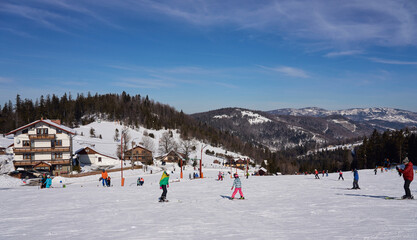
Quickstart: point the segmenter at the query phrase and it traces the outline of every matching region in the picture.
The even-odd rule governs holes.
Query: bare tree
[[[182,140],[180,144],[180,150],[185,156],[187,162],[189,159],[189,155],[195,151],[196,142],[194,140],[184,139],[186,140]]]
[[[147,136],[143,136],[142,139],[142,144],[144,147],[152,152],[155,150],[154,142],[151,137]]]
[[[123,144],[123,152],[125,153],[129,146],[128,143],[130,142],[131,138],[130,134],[129,133],[129,129],[126,127],[124,127],[121,133],[121,136]],[[117,155],[121,160],[121,144],[118,144],[117,151]]]
[[[162,134],[162,136],[159,141],[159,146],[158,150],[161,155],[168,153],[172,150],[175,150],[177,147],[177,145],[175,141],[169,132],[166,132]]]

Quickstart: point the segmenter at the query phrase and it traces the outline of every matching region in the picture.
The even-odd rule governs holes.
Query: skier
[[[326,170],[326,177],[328,177],[328,170]]]
[[[324,177],[325,171],[323,169],[322,173],[322,177]]]
[[[137,182],[137,186],[142,186],[144,183],[144,179],[142,177],[138,177]]]
[[[318,171],[319,170],[315,169],[315,179],[320,179],[318,175]]]
[[[102,171],[102,175],[101,180],[102,178],[102,183],[103,187],[107,186],[107,180],[108,174],[106,170],[104,168]]]
[[[160,202],[168,201],[166,199],[167,192],[167,188],[169,188],[169,174],[166,169],[164,171],[161,178],[159,183],[160,185],[160,189],[164,190],[163,191],[161,197],[159,199]]]
[[[235,178],[231,189],[232,191],[234,187],[235,189],[231,197],[232,201],[233,200],[237,192],[239,191],[240,197],[241,195],[240,199],[245,199],[242,192],[241,187],[241,182],[237,173],[235,173],[234,176]]]
[[[111,178],[109,175],[106,180],[106,184],[108,188],[109,187],[111,186]]]
[[[377,175],[377,166],[374,170],[375,175]]]
[[[338,180],[342,179],[344,181],[343,173],[340,169],[339,173],[339,177]]]
[[[404,169],[400,169],[397,167],[396,167],[398,171],[399,172],[403,174],[404,182],[405,195],[401,198],[404,199],[413,199],[413,197],[411,194],[409,186],[413,180],[414,175],[413,164],[409,160],[407,156],[403,161],[404,165],[405,163],[405,167]]]
[[[355,168],[353,171],[354,177],[353,184],[353,188],[351,189],[360,189],[359,184],[358,186],[359,177],[357,169]]]
[[[50,188],[52,184],[52,180],[50,176],[48,175],[45,181],[45,186],[46,188]]]
[[[45,188],[46,181],[47,177],[45,173],[42,175],[41,184],[41,188]]]

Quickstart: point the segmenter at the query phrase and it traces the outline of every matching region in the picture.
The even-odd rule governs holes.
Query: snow
[[[254,113],[250,111],[242,111],[241,109],[242,116],[248,116],[249,118],[248,120],[251,125],[255,124],[259,124],[269,122],[271,122],[271,120],[267,118],[260,115],[261,114]]]
[[[316,181],[313,175],[271,176],[242,178],[242,186],[246,200],[227,200],[220,195],[231,196],[232,179],[226,174],[224,181],[214,181],[219,169],[203,169],[206,178],[191,180],[185,179],[178,181],[178,169],[172,176],[168,195],[169,203],[158,203],[157,199],[161,193],[158,184],[161,173],[153,174],[145,173],[141,170],[131,170],[125,171],[126,182],[124,187],[120,187],[120,173],[110,173],[114,187],[105,188],[98,184],[98,175],[72,179],[54,178],[52,189],[41,189],[37,187],[23,186],[5,187],[2,183],[10,177],[1,176],[0,201],[2,205],[2,216],[0,222],[0,239],[177,239],[417,239],[417,206],[415,200],[385,200],[386,196],[397,197],[403,195],[403,181],[394,170],[376,175],[370,170],[359,171],[361,190],[348,190],[352,183],[352,173],[344,172],[345,181],[337,181],[338,175],[333,173]],[[142,187],[136,187],[136,180],[138,176],[144,177],[146,184]],[[415,182],[411,187],[412,193],[417,196]],[[66,188],[62,188],[58,181],[64,181]],[[193,170],[186,170],[185,177]]]
[[[232,117],[224,114],[222,115],[217,115],[212,118],[214,118],[221,119],[226,118],[230,118]]]

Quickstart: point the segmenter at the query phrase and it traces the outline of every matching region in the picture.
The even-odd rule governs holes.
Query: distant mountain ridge
[[[199,121],[224,131],[228,131],[232,133],[245,141],[254,143],[265,146],[273,150],[277,150],[310,144],[312,145],[330,143],[335,143],[349,139],[358,138],[371,133],[373,128],[368,125],[356,122],[340,115],[331,115],[323,117],[303,116],[279,115],[271,114],[267,112],[250,110],[239,108],[226,108],[202,113],[190,115]]]
[[[407,127],[417,127],[417,113],[405,110],[390,108],[355,108],[343,110],[328,110],[320,108],[314,107],[308,107],[306,108],[296,109],[292,108],[276,109],[278,110],[267,111],[267,113],[277,116],[281,115],[298,116],[327,117],[327,116],[338,115],[343,116],[351,120],[363,123],[369,124],[375,128],[379,130],[394,129],[401,129]]]

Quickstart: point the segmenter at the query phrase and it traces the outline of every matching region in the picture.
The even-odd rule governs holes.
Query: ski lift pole
[[[202,156],[203,150],[206,146],[207,148],[207,145],[201,148],[201,152],[200,167],[200,178],[203,178],[202,165]]]
[[[122,188],[124,185],[123,170],[123,156],[124,158],[123,151],[123,139],[124,135],[122,133],[121,144],[121,184]]]

